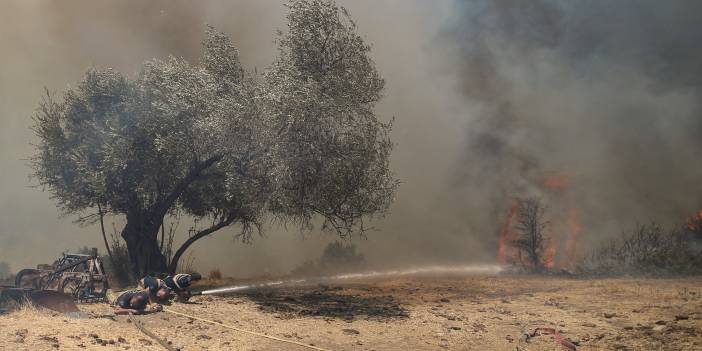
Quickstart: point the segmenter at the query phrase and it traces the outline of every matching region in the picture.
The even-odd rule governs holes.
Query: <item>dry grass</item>
[[[18,314],[27,315],[31,313],[38,313],[40,309],[34,305],[32,301],[26,298],[22,299],[24,300],[18,301],[9,299],[0,303],[0,309],[4,310],[10,313]]]
[[[29,300],[25,299],[22,303],[17,304],[17,307],[12,313],[15,317],[23,319],[33,319],[38,318],[52,314],[50,311],[36,306]]]
[[[218,269],[212,269],[208,274],[208,279],[213,280],[221,280],[222,278],[222,274],[220,270]]]
[[[224,296],[194,296],[190,304],[176,304],[170,307],[179,311],[246,329],[337,350],[556,350],[560,347],[548,336],[535,337],[527,343],[519,339],[521,335],[538,327],[554,327],[567,337],[580,343],[579,350],[663,350],[702,349],[702,280],[698,278],[657,280],[645,279],[605,279],[587,280],[532,276],[476,277],[411,277],[371,280],[348,281],[343,284],[276,289]],[[104,340],[113,340],[115,344],[104,349],[158,350],[158,345],[149,341],[121,316],[114,320],[102,318],[76,319],[29,306],[0,317],[0,345],[22,350],[52,350],[57,342],[61,349],[103,349],[92,333]],[[255,337],[229,331],[165,313],[139,316],[148,329],[185,350],[280,350],[282,345]],[[97,314],[109,313],[112,309],[105,304],[79,305],[81,310]],[[30,331],[22,343],[15,343],[15,333],[23,329]],[[206,280],[200,283],[212,284],[219,281]],[[220,281],[229,284],[234,282],[230,279]]]

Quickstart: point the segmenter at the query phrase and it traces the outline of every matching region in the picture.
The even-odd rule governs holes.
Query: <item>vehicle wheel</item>
[[[16,274],[15,281],[15,287],[20,288],[34,288],[34,289],[38,288],[39,279],[42,271],[35,269],[23,269]]]

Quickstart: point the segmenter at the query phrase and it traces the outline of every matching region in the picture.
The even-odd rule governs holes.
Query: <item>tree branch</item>
[[[169,195],[164,199],[157,202],[158,204],[155,209],[153,218],[163,218],[171,207],[174,202],[178,199],[191,183],[198,179],[202,172],[223,159],[223,155],[214,155],[206,160],[196,164],[184,178],[179,181]],[[158,223],[152,223],[152,225],[162,225],[159,221]]]
[[[189,237],[180,247],[174,254],[172,259],[168,268],[169,273],[173,274],[176,271],[179,259],[192,244],[196,241],[225,227],[233,223],[238,217],[235,212],[228,216],[212,226],[197,233]]]

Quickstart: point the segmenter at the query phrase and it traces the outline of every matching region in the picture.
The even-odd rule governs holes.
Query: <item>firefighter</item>
[[[187,288],[190,286],[193,281],[198,281],[203,277],[198,273],[193,273],[189,274],[178,274],[171,276],[167,276],[164,280],[166,286],[172,290],[178,297],[178,301],[186,301],[190,298],[191,294]]]
[[[151,295],[148,289],[136,289],[134,290],[128,290],[120,294],[115,301],[114,311],[116,315],[131,314],[141,314],[161,311],[163,307],[151,300]]]
[[[156,300],[160,302],[165,302],[169,300],[172,296],[172,290],[166,285],[165,281],[152,276],[147,275],[139,281],[139,286],[141,289],[145,289],[149,291],[151,298]]]

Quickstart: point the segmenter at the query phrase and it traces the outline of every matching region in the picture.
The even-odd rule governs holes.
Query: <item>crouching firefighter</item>
[[[169,301],[172,294],[172,290],[166,285],[165,281],[152,276],[147,275],[138,282],[139,288],[144,289],[149,291],[151,301],[152,299],[160,303],[165,303]]]
[[[172,276],[168,276],[164,279],[165,285],[173,291],[178,297],[178,301],[184,302],[188,301],[192,294],[187,288],[191,285],[192,282],[200,280],[203,277],[198,273],[193,273],[189,274],[177,274]]]
[[[142,314],[162,311],[163,307],[151,299],[151,295],[148,289],[137,289],[133,290],[129,290],[122,293],[116,298],[114,310],[116,315],[131,314]]]

